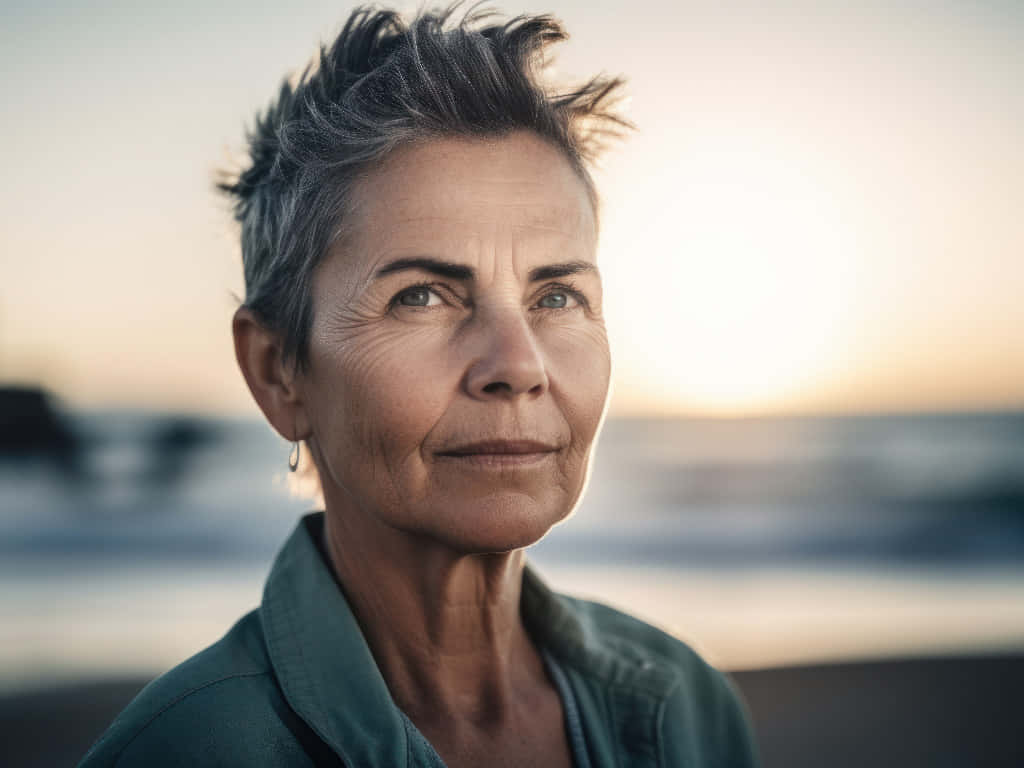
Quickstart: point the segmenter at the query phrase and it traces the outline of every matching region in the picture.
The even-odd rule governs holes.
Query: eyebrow
[[[377,278],[397,272],[412,270],[421,270],[453,280],[469,281],[474,278],[475,272],[471,267],[428,257],[400,258],[379,268],[376,273]],[[595,264],[583,261],[568,262],[537,267],[530,271],[528,276],[529,282],[537,282],[585,272],[596,272]]]
[[[419,270],[428,272],[451,279],[466,281],[471,280],[474,275],[473,269],[463,265],[427,257],[400,258],[383,266],[377,270],[376,277],[380,277],[397,272],[411,270]]]
[[[535,282],[562,277],[587,272],[596,272],[596,266],[590,262],[580,261],[573,261],[564,263],[548,265],[536,268],[530,271],[529,276],[529,282]]]

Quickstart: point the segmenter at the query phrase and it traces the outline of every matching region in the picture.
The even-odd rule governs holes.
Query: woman
[[[250,136],[252,166],[224,188],[235,197],[241,232],[247,296],[232,323],[238,363],[259,407],[278,432],[310,454],[321,484],[326,512],[306,517],[276,559],[260,608],[242,619],[221,641],[149,685],[84,759],[93,765],[599,766],[624,765],[746,766],[754,759],[740,704],[726,680],[675,639],[609,608],[556,595],[525,565],[524,549],[569,515],[581,496],[607,397],[610,365],[596,261],[596,197],[587,168],[600,136],[620,124],[608,108],[619,81],[599,78],[566,95],[552,96],[538,84],[533,66],[546,45],[565,36],[550,17],[526,17],[490,27],[480,13],[451,25],[448,13],[423,13],[407,25],[393,13],[357,10],[314,70],[284,89]]]

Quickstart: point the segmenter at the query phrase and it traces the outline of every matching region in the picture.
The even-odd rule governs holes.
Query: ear
[[[234,315],[232,325],[236,358],[240,369],[253,396],[264,415],[277,432],[290,442],[305,439],[309,433],[309,423],[294,368],[283,360],[283,348],[279,335],[265,327],[254,312],[245,307],[240,307]]]

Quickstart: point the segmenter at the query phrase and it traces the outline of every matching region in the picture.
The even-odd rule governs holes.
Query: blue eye
[[[560,290],[551,292],[544,296],[539,300],[537,305],[541,308],[548,309],[557,309],[570,308],[579,302],[576,297],[572,292]]]
[[[398,295],[396,303],[403,306],[416,307],[425,307],[435,305],[441,302],[438,295],[428,287],[424,286],[414,286],[403,291]]]
[[[538,302],[540,306],[547,308],[562,308],[566,306],[568,299],[565,293],[552,293],[544,297]]]

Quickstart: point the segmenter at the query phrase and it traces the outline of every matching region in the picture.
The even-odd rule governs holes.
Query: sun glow
[[[656,279],[631,292],[630,302],[646,307],[646,316],[638,318],[631,307],[626,314],[636,320],[619,333],[617,348],[631,364],[653,370],[642,397],[691,409],[726,414],[790,405],[808,396],[841,362],[849,329],[848,310],[855,285],[853,228],[844,222],[829,187],[782,152],[721,145],[676,170],[673,190],[659,190],[662,209],[639,243],[646,255]],[[642,328],[642,338],[631,335]]]

